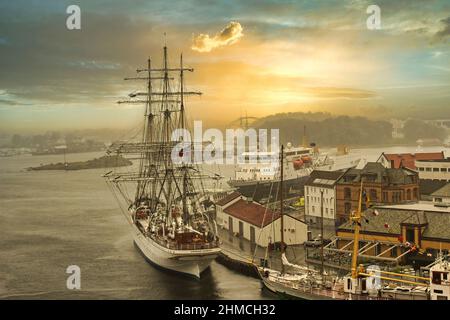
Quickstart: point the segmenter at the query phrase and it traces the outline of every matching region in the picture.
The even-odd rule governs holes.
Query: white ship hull
[[[143,235],[137,227],[133,225],[133,235],[135,244],[148,261],[164,269],[199,278],[202,272],[207,269],[212,261],[216,258],[220,251],[220,248],[189,250],[173,250],[162,246],[150,238]]]

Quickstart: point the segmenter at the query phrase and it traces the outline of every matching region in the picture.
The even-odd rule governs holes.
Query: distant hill
[[[321,112],[313,113],[309,112],[307,113],[297,112],[295,113],[284,113],[273,115],[259,119],[254,125],[257,128],[280,129],[280,139],[282,143],[292,142],[294,144],[300,144],[302,141],[304,125],[306,126],[307,138],[309,142],[313,142],[320,146],[329,146],[333,147],[342,144],[353,146],[361,146],[388,145],[396,143],[415,143],[418,138],[418,134],[414,134],[414,129],[407,125],[405,139],[401,140],[394,140],[392,137],[392,125],[389,121],[370,119],[363,117],[337,116]],[[426,138],[433,138],[442,139],[445,135],[445,130],[439,129],[420,120],[414,121],[414,127],[421,130],[415,130]]]
[[[262,119],[258,127],[271,129],[276,128],[280,129],[280,139],[282,143],[291,142],[299,145],[302,141],[304,125],[306,127],[306,131],[309,142],[313,142],[321,146],[335,146],[341,144],[352,145],[354,146],[383,144],[392,143],[392,125],[386,121],[377,121],[371,120],[361,117],[350,117],[346,116],[326,117],[317,121],[312,120],[308,117],[303,118],[291,118],[280,116],[276,117],[270,117],[266,120]]]

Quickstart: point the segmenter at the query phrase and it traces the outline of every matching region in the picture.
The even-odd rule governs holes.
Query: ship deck
[[[205,241],[199,237],[199,241],[194,241],[190,243],[185,243],[168,238],[157,234],[151,233],[146,232],[145,234],[150,238],[161,246],[171,250],[199,250],[219,248],[219,240],[209,241]],[[140,231],[144,233],[143,230],[147,230],[148,226],[148,221],[140,218],[137,222]]]

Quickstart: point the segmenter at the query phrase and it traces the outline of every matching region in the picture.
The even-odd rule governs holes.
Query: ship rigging
[[[143,81],[147,84],[145,90],[131,93],[128,99],[119,101],[119,104],[145,104],[144,124],[140,141],[132,141],[112,144],[107,152],[138,160],[133,172],[109,172],[104,176],[119,201],[126,203],[124,213],[133,230],[134,242],[146,258],[151,262],[163,268],[198,277],[205,270],[220,251],[215,222],[209,215],[211,202],[204,188],[203,180],[211,177],[202,173],[200,166],[184,160],[184,156],[193,149],[193,143],[184,141],[182,135],[174,139],[173,132],[180,129],[187,130],[185,96],[202,95],[196,91],[186,91],[185,86],[185,72],[194,72],[193,68],[184,67],[182,54],[180,58],[180,66],[175,68],[169,67],[167,47],[163,48],[163,67],[154,69],[149,58],[146,68],[137,69],[137,75],[124,80]],[[128,193],[130,184],[134,192]],[[181,143],[182,149],[176,149]]]

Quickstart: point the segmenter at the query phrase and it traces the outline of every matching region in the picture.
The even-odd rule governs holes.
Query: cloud
[[[440,31],[436,33],[436,37],[439,38],[443,38],[449,35],[450,35],[450,17],[445,18],[447,19],[443,19],[440,21],[444,26]]]
[[[319,98],[328,98],[337,99],[341,98],[348,99],[368,99],[373,98],[377,96],[375,92],[370,90],[359,89],[351,88],[327,87],[308,87],[310,88],[305,88],[304,92]]]
[[[202,52],[209,52],[214,49],[219,47],[224,46],[230,45],[236,43],[244,34],[242,33],[243,29],[239,22],[231,21],[221,32],[216,34],[212,38],[207,34],[201,34],[195,37],[192,44],[191,49],[195,51]]]

